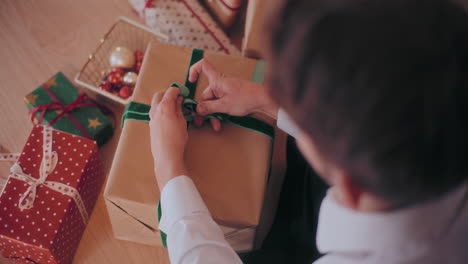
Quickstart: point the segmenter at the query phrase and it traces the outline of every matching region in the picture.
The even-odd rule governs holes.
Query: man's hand
[[[266,114],[275,119],[277,118],[278,106],[273,102],[264,86],[250,81],[240,79],[223,74],[215,70],[211,64],[205,58],[195,64],[190,68],[189,77],[189,82],[195,82],[201,73],[205,74],[209,80],[209,85],[202,93],[200,102],[197,107],[197,113],[201,115],[207,115],[213,113],[224,113],[236,116],[243,116],[258,111]],[[219,120],[214,119],[210,119],[213,127],[217,132],[220,128]]]
[[[158,185],[161,191],[167,182],[173,178],[182,175],[187,175],[184,159],[184,153],[188,137],[186,122],[182,113],[182,105],[183,97],[179,96],[180,90],[175,87],[171,87],[165,92],[158,92],[153,96],[150,113],[150,125],[151,149],[154,160],[154,167]]]

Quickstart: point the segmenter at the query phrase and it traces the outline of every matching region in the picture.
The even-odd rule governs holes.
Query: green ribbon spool
[[[274,139],[275,132],[272,126],[265,122],[249,116],[238,117],[222,113],[214,113],[203,117],[206,118],[215,118],[219,120],[228,122],[236,126],[254,131],[265,135],[272,139]],[[185,85],[181,85],[176,83],[171,84],[171,87],[176,87],[180,89],[180,93],[184,98],[182,111],[187,122],[193,121],[196,111],[197,101],[193,99],[196,91],[197,81],[193,83],[189,81],[189,71],[188,69],[185,81]],[[132,101],[126,107],[122,116],[122,128],[126,120],[133,120],[146,122],[150,121],[149,111],[152,106]],[[260,84],[263,83],[264,76],[263,74],[265,65],[263,61],[259,61],[257,64],[252,77],[252,81]],[[194,64],[202,59],[204,51],[197,49],[193,49],[190,61],[189,69]],[[167,236],[164,232],[160,230],[161,239],[164,247],[167,248]],[[159,200],[157,211],[158,217],[158,221],[160,221],[162,214],[162,208]]]

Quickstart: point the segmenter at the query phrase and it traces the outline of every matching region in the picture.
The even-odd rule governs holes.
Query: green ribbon
[[[215,118],[219,120],[228,122],[236,126],[263,134],[273,139],[274,137],[274,128],[267,123],[255,118],[248,116],[239,117],[221,113],[214,113],[203,117],[206,118]],[[126,107],[122,119],[122,128],[125,120],[134,120],[148,122],[150,121],[149,112],[151,106],[136,102],[130,102]],[[187,122],[193,121],[196,114],[196,107],[199,103],[192,99],[186,97],[183,102],[184,116]],[[177,87],[181,90],[181,95],[184,96],[183,90],[187,89],[187,87],[174,83],[170,86]]]
[[[248,116],[241,116],[243,117],[233,116],[222,113],[214,113],[209,115],[204,116],[205,119],[213,118],[217,119],[221,121],[226,121],[236,126],[254,131],[260,133],[264,134],[272,139],[274,138],[274,128],[267,123],[252,117]],[[198,104],[198,102],[192,99],[186,97],[183,102],[183,111],[187,111],[184,114],[185,119],[189,122],[193,120],[196,115],[196,107]],[[188,88],[176,83],[171,84],[172,87],[178,87],[181,91],[181,95],[185,97],[186,91],[188,91]]]
[[[167,248],[167,236],[164,232],[160,230],[160,235],[162,243],[164,248]],[[158,221],[160,222],[162,216],[162,212],[161,203],[159,200],[157,209],[158,217]]]
[[[228,122],[236,126],[260,133],[264,134],[272,139],[274,138],[274,128],[267,123],[252,117],[248,116],[237,117],[222,113],[214,113],[204,117],[205,119],[214,118],[219,120]],[[176,83],[171,84],[172,87],[176,87],[180,89],[180,94],[185,98],[183,102],[183,110],[185,119],[189,122],[193,120],[196,115],[196,107],[198,103],[193,97],[195,93],[197,82],[191,82],[188,80],[189,74],[188,70],[184,86]],[[132,101],[126,107],[122,116],[122,128],[126,120],[134,120],[148,122],[150,121],[149,112],[151,107],[148,105]],[[258,83],[263,83],[263,75],[264,63],[263,61],[259,61],[256,66],[254,73],[251,80]],[[190,61],[189,69],[194,64],[203,58],[203,50],[193,49]]]
[[[171,87],[176,87],[180,89],[180,93],[184,98],[182,109],[185,118],[187,122],[192,122],[196,115],[196,107],[199,103],[193,99],[196,91],[197,81],[193,82],[193,83],[189,81],[189,71],[191,66],[202,59],[204,51],[197,49],[193,49],[190,61],[189,69],[186,76],[185,85],[181,85],[177,83],[171,84]],[[274,128],[267,123],[249,116],[238,117],[222,113],[213,113],[202,118],[215,118],[221,121],[225,121],[242,128],[251,130],[265,135],[272,139],[274,138]],[[149,105],[131,101],[126,107],[122,116],[122,128],[126,120],[134,120],[138,121],[149,122],[150,118],[149,114],[151,106]],[[252,81],[260,84],[263,83],[264,74],[263,74],[265,65],[263,61],[259,61],[257,64],[252,77]],[[167,236],[164,232],[160,230],[160,234],[163,246],[167,249]],[[160,221],[162,214],[161,202],[159,200],[157,211],[158,217],[158,221]]]

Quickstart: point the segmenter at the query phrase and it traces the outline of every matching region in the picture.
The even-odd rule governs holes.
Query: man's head
[[[330,164],[323,166],[322,176],[332,182],[330,168],[336,168],[355,186],[387,201],[410,203],[432,198],[447,192],[468,178],[468,18],[462,8],[447,0],[289,0],[276,15],[272,24],[269,84],[273,98],[286,110],[303,131],[305,149],[312,149],[309,159],[313,163]]]

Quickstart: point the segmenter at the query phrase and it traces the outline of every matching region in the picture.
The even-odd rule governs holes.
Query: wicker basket
[[[117,46],[123,46],[133,50],[141,50],[144,54],[148,45],[152,40],[167,41],[168,37],[142,25],[136,23],[124,17],[119,17],[110,29],[101,40],[99,45],[92,55],[90,55],[87,61],[76,76],[74,81],[78,84],[89,89],[98,94],[124,105],[131,101],[132,97],[124,99],[102,90],[98,88],[102,81],[103,73],[111,68],[109,61],[110,54]]]

